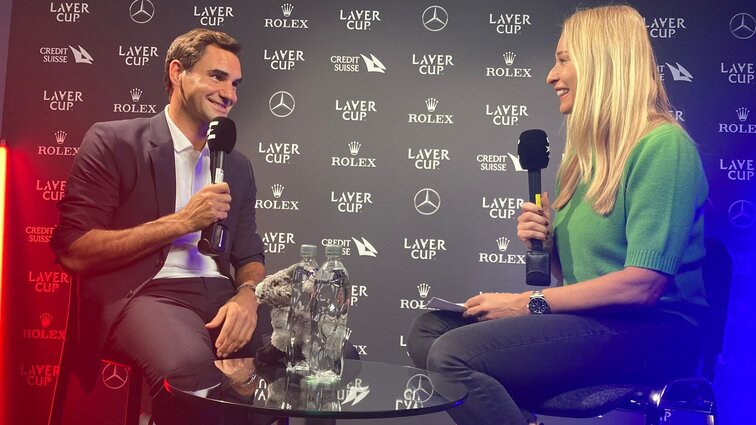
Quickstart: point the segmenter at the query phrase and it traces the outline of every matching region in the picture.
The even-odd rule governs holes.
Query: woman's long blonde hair
[[[576,70],[577,84],[573,89],[574,99],[572,113],[566,117],[566,156],[559,170],[560,192],[553,206],[560,209],[567,203],[580,183],[589,184],[586,199],[597,213],[607,215],[612,211],[620,185],[624,167],[630,153],[641,137],[660,124],[666,122],[675,123],[667,95],[662,82],[643,18],[636,10],[628,6],[613,5],[579,10],[565,21],[562,36],[569,56]]]

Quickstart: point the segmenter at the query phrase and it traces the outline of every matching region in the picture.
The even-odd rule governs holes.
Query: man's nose
[[[222,97],[226,104],[230,104],[231,105],[235,104],[237,100],[236,87],[233,86],[223,87],[219,94]]]

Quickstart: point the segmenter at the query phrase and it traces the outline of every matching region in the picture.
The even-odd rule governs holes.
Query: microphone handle
[[[215,184],[216,183],[224,182],[225,151],[221,150],[215,152],[211,152],[210,159],[211,183]]]
[[[530,202],[534,202],[537,206],[542,207],[541,198],[541,169],[535,170],[528,170],[528,177]],[[543,244],[541,240],[531,239],[532,249],[535,251],[543,251]]]
[[[228,229],[223,220],[218,220],[202,230],[200,240],[198,243],[198,249],[200,253],[209,256],[218,256],[224,254],[227,250],[227,239]],[[219,183],[224,181],[225,152],[221,150],[210,153],[210,161],[211,183]]]

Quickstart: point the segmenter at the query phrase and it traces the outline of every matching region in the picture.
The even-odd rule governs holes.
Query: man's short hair
[[[235,39],[229,35],[223,32],[202,28],[196,28],[186,33],[179,36],[172,42],[167,51],[164,66],[164,79],[168,96],[171,96],[173,89],[169,73],[169,69],[170,63],[174,60],[178,60],[181,64],[183,70],[188,71],[199,61],[207,46],[212,44],[237,55],[241,49],[241,44]]]

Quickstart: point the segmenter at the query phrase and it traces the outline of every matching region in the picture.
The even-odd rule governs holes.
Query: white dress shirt
[[[173,142],[176,179],[176,193],[175,212],[179,211],[186,206],[193,194],[211,183],[209,150],[206,143],[201,151],[196,151],[187,137],[182,133],[171,119],[168,113],[168,106],[165,107],[165,114]],[[198,231],[180,237],[172,242],[169,253],[163,266],[154,278],[217,277],[222,277],[217,265],[213,258],[199,253],[197,245],[202,232]]]

